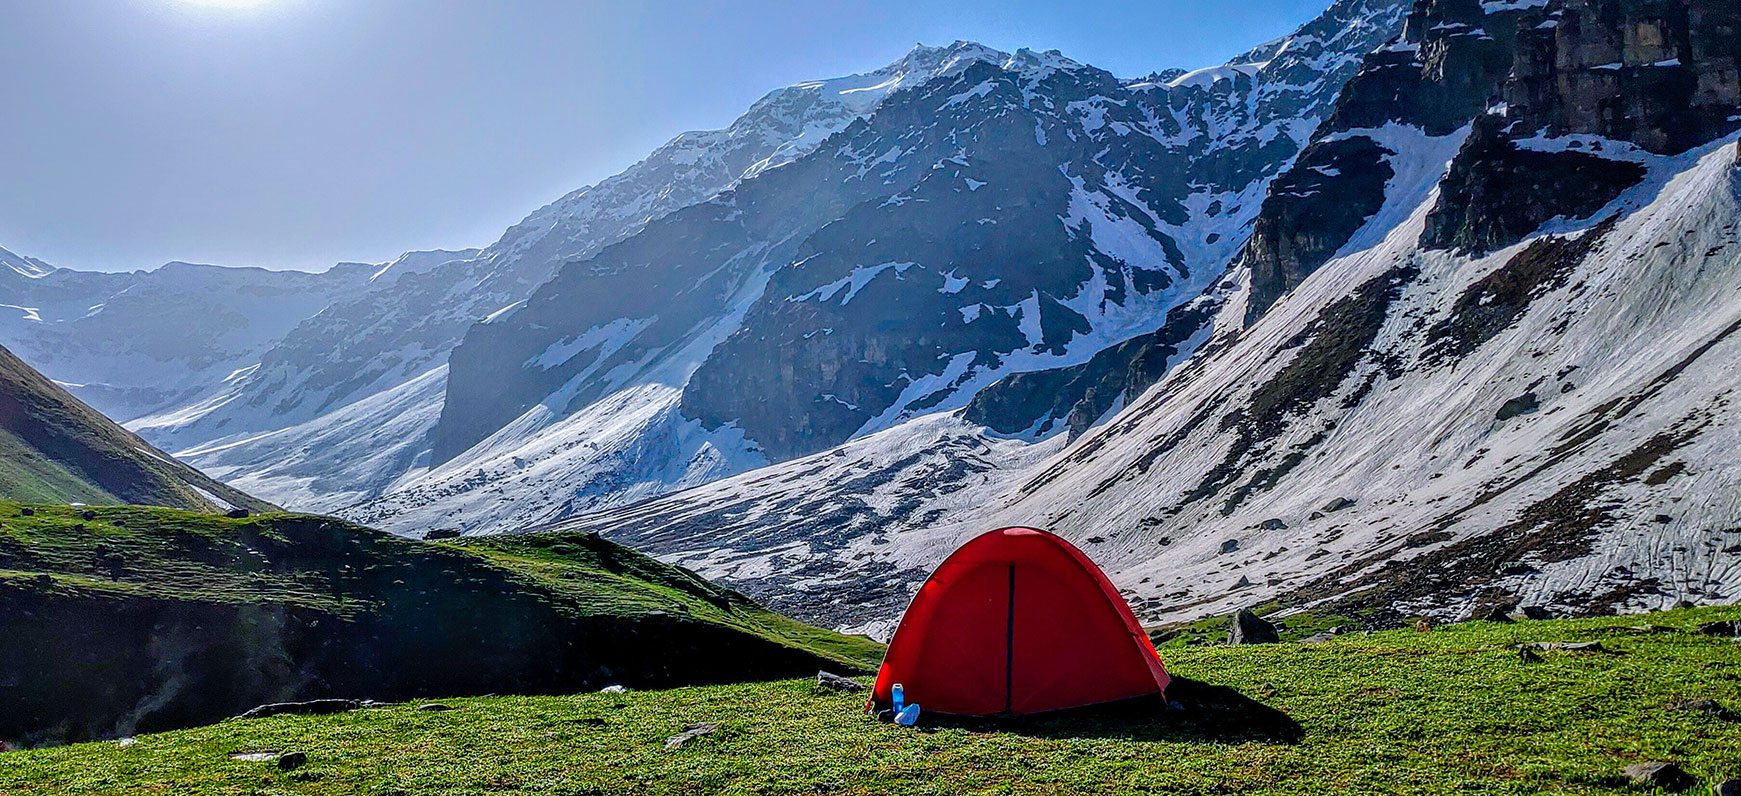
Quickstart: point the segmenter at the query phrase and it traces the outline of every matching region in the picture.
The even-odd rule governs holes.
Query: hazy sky
[[[0,246],[67,267],[111,270],[153,267],[169,260],[320,270],[342,260],[384,261],[407,249],[486,245],[524,215],[563,194],[622,169],[680,131],[723,126],[767,90],[798,81],[869,70],[898,58],[914,44],[970,39],[1003,49],[1055,49],[1123,76],[1215,64],[1314,16],[1329,0],[1082,0],[643,2],[500,0],[0,0]]]

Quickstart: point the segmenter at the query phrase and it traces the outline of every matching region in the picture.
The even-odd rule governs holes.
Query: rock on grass
[[[1685,790],[1696,784],[1696,780],[1676,764],[1671,762],[1649,762],[1629,765],[1623,769],[1623,774],[1636,785],[1654,786],[1670,792],[1677,792]]]

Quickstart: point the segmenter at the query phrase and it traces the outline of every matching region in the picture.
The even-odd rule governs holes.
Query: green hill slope
[[[1628,783],[1621,769],[1639,761],[1673,761],[1704,782],[1693,794],[1741,773],[1741,720],[1677,706],[1686,700],[1711,699],[1730,711],[1741,710],[1741,643],[1694,632],[1699,623],[1741,618],[1733,608],[1678,611],[1658,615],[1497,625],[1489,623],[1339,637],[1325,644],[1179,648],[1166,653],[1170,669],[1201,684],[1174,688],[1181,712],[1148,705],[1001,724],[936,725],[908,731],[863,716],[861,695],[831,693],[801,681],[575,696],[456,699],[439,714],[403,704],[326,716],[244,720],[137,739],[0,755],[0,792],[76,794],[564,794],[1086,794],[1649,793]],[[1522,662],[1515,644],[1598,640],[1609,652],[1540,651],[1540,662]],[[286,773],[271,763],[231,759],[244,752],[302,752],[308,764]],[[675,750],[665,740],[697,722],[721,722],[717,730]]]
[[[79,502],[96,505],[139,504],[208,511],[235,506],[261,511],[275,508],[233,489],[166,455],[88,406],[0,346],[0,498],[38,502]]]
[[[430,694],[564,693],[617,683],[645,687],[796,676],[823,668],[865,672],[880,658],[881,646],[797,623],[768,611],[741,595],[594,536],[566,533],[464,543],[420,543],[326,518],[275,513],[237,520],[158,508],[99,507],[90,521],[68,507],[25,507],[0,501],[0,697],[0,739],[31,744],[117,735],[215,721],[264,702],[322,697],[401,699]]]

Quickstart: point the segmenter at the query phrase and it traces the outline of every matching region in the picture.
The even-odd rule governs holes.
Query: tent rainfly
[[[1091,705],[1165,692],[1170,678],[1130,609],[1101,570],[1081,551],[1056,535],[1033,528],[998,529],[974,538],[946,559],[923,585],[903,617],[885,655],[868,707],[873,710],[890,705],[892,685],[902,684],[906,700],[928,712],[973,716],[1013,716]]]

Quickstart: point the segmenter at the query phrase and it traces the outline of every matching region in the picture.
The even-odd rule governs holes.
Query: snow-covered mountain
[[[174,263],[152,270],[127,273],[90,272],[59,268],[0,249],[0,341],[98,410],[123,421],[198,398],[259,362],[263,353],[299,323],[334,301],[364,286],[374,266],[342,264],[320,274]]]
[[[830,135],[872,110],[888,93],[999,55],[969,42],[944,47],[918,47],[898,61],[873,72],[798,84],[769,93],[726,129],[682,134],[622,173],[571,194],[535,212],[486,249],[384,268],[369,287],[329,306],[287,335],[259,359],[259,365],[222,391],[133,422],[129,426],[198,465],[302,508],[331,510],[377,494],[410,471],[427,467],[427,435],[440,411],[447,356],[471,325],[515,307],[566,263],[584,259],[629,236],[653,219],[705,200],[736,183],[805,154]],[[380,428],[349,426],[350,420],[387,404],[424,421],[395,423],[390,440]],[[359,470],[341,440],[374,450],[377,466]],[[312,449],[303,441],[317,438],[329,443]]]
[[[1163,326],[1168,312],[1215,283],[1248,234],[1268,182],[1299,152],[1364,54],[1400,30],[1404,7],[1388,0],[1349,0],[1299,32],[1219,69],[1124,80],[1053,53],[998,53],[959,43],[976,57],[894,92],[810,153],[748,177],[720,195],[650,222],[631,237],[568,265],[527,299],[474,326],[452,355],[429,467],[396,482],[382,498],[346,512],[360,520],[406,531],[444,524],[470,531],[506,530],[585,510],[620,505],[833,446],[928,414],[958,408],[1011,374],[1080,366],[1105,350]],[[1033,440],[1063,428],[1063,415],[1007,401],[995,420]],[[1176,358],[1194,343],[1189,335],[1174,341]]]
[[[856,439],[838,448],[645,503],[568,520],[725,579],[803,617],[884,632],[924,573],[967,536],[1003,523],[1054,529],[1085,547],[1148,620],[1183,619],[1274,599],[1396,623],[1421,614],[1455,618],[1522,601],[1577,614],[1741,597],[1741,471],[1732,454],[1741,434],[1732,402],[1741,382],[1741,159],[1735,130],[1741,126],[1741,11],[1724,2],[1419,0],[1401,37],[1370,55],[1298,161],[1272,185],[1232,272],[1186,307],[1212,314],[1208,337],[1188,360],[1078,439],[1024,447],[972,421],[973,408]],[[1067,384],[1083,372],[1030,375]]]

